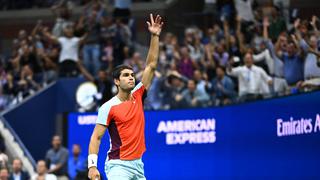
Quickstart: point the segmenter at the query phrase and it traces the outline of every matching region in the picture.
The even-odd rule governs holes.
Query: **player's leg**
[[[106,163],[106,164],[105,170],[108,180],[130,180],[134,179],[134,175],[135,173],[132,166],[131,167],[131,163],[127,161],[117,160],[111,160]]]
[[[141,159],[136,159],[138,160],[134,160],[134,165],[137,172],[135,175],[135,180],[146,180],[146,178],[144,174],[144,164]]]
[[[132,178],[129,179],[127,176],[115,175],[108,176],[107,174],[107,176],[108,180],[132,180]]]

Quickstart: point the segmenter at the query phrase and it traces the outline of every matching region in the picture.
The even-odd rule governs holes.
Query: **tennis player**
[[[141,82],[135,85],[135,77],[132,67],[125,65],[118,65],[113,71],[113,76],[114,82],[118,89],[117,95],[112,98],[101,106],[98,112],[98,116],[94,130],[92,134],[89,146],[88,165],[89,170],[88,177],[93,180],[100,179],[100,174],[97,168],[97,162],[100,143],[103,136],[107,128],[110,138],[111,146],[105,164],[105,170],[108,180],[130,180],[135,179],[142,180],[146,179],[144,175],[144,166],[141,158],[146,149],[145,144],[145,137],[144,133],[145,125],[145,121],[143,109],[143,101],[146,96],[146,92],[150,86],[158,63],[159,45],[159,38],[163,24],[162,18],[158,15],[154,18],[152,14],[150,14],[150,21],[147,21],[148,29],[151,34],[151,40],[146,62],[146,66],[144,70]]]

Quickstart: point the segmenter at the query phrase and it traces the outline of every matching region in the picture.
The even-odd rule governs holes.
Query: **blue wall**
[[[76,110],[75,92],[79,84],[85,80],[81,79],[61,79],[50,87],[49,88],[26,101],[12,110],[4,114],[3,116],[8,122],[15,131],[31,154],[35,160],[43,159],[47,150],[51,147],[51,140],[56,131],[55,126],[56,126],[57,114]]]
[[[144,155],[143,160],[145,164],[145,173],[148,179],[156,180],[171,179],[179,179],[183,180],[192,179],[288,179],[320,179],[319,163],[320,159],[320,145],[319,141],[320,135],[320,92],[306,94],[276,99],[218,108],[150,112],[146,112],[146,139],[147,151]],[[69,117],[69,149],[74,142],[82,145],[84,157],[87,155],[87,148],[94,125],[95,114],[83,114],[71,113]],[[199,119],[214,120],[216,126],[210,129],[207,125],[201,130],[189,130],[183,131],[183,127],[179,126],[173,129],[169,133],[159,132],[160,123],[168,125],[169,121],[179,120],[185,122],[194,122]],[[109,148],[109,140],[106,134],[100,147],[99,169],[103,173],[103,166],[106,153]],[[166,138],[172,143],[172,134],[189,136],[193,139],[181,144],[167,144]],[[286,133],[279,119],[284,122],[294,124],[297,132],[301,130],[298,126],[302,123],[303,134],[293,135],[292,125]],[[206,132],[215,133],[215,140],[207,136]],[[199,133],[203,136],[193,137],[194,133]],[[292,116],[293,120],[289,121]]]

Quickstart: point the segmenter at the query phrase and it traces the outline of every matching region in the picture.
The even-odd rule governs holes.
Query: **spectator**
[[[203,13],[208,14],[210,14],[214,20],[215,21],[217,21],[218,17],[217,1],[218,0],[205,0],[204,2]]]
[[[315,34],[310,36],[308,43],[302,38],[300,38],[300,45],[306,55],[304,67],[304,79],[307,80],[318,78],[320,78],[320,68],[317,66],[318,58],[313,52],[317,52],[318,50],[318,44],[317,44],[319,40],[319,32],[317,26],[316,27],[317,17],[313,15],[312,20],[310,23],[312,26],[315,32]]]
[[[300,48],[297,38],[301,40],[300,33],[296,33],[296,35],[292,35],[291,37],[291,41],[288,41],[288,39],[285,34],[281,34],[278,39],[278,40],[275,45],[275,55],[277,56],[283,61],[284,65],[284,77],[289,85],[292,87],[294,87],[300,84],[303,80],[303,71],[304,55]],[[296,31],[300,31],[298,29],[300,25],[300,21],[298,18],[295,22],[294,26]]]
[[[188,28],[190,29],[186,29],[186,41],[186,46],[188,49],[190,53],[190,58],[194,61],[196,66],[201,66],[203,65],[204,51],[204,47],[202,43],[201,45],[201,38],[202,34],[198,28]]]
[[[212,80],[209,90],[211,92],[213,103],[216,99],[216,102],[212,105],[225,105],[230,104],[235,101],[236,93],[234,84],[231,78],[226,75],[225,74],[225,70],[223,67],[219,66],[216,69],[216,78]],[[215,96],[215,99],[213,97]]]
[[[78,50],[79,52],[79,46],[85,41],[86,35],[85,35],[80,38],[74,36],[74,30],[72,26],[69,25],[65,27],[64,32],[65,37],[59,37],[59,38],[55,36],[50,34],[47,29],[48,28],[44,28],[43,33],[46,37],[54,43],[56,44],[60,44],[61,48],[61,50],[59,60],[59,76],[62,77],[74,77],[78,75],[79,71],[77,67],[77,64],[79,60]]]
[[[161,46],[163,50],[165,55],[165,59],[168,59],[170,61],[173,57],[173,55],[175,47],[178,44],[174,44],[176,43],[174,34],[173,34],[169,32],[167,33],[165,33],[164,37],[162,42],[160,42],[160,46]],[[165,63],[164,61],[163,63]]]
[[[181,92],[185,89],[185,85],[183,81],[182,77],[178,72],[174,71],[173,72],[169,72],[166,80],[164,80],[160,89],[163,94],[163,109],[171,109],[178,108],[181,106],[181,102],[180,101],[182,97]]]
[[[37,174],[36,174],[30,179],[33,180],[57,180],[57,179],[56,175],[48,173],[47,170],[47,166],[45,161],[43,160],[39,160],[37,163]]]
[[[35,80],[34,74],[30,66],[28,65],[24,65],[21,72],[20,79],[18,82],[18,91],[22,93],[23,99],[31,94],[35,94],[34,93],[41,88],[41,84],[42,80],[36,79]]]
[[[196,83],[196,87],[197,91],[201,92],[203,94],[207,94],[206,90],[206,86],[208,83],[207,79],[206,74],[201,72],[201,71],[197,69],[194,71],[193,78],[194,79]]]
[[[42,60],[43,65],[43,69],[45,70],[43,74],[43,79],[44,83],[49,83],[55,81],[57,79],[57,75],[58,67],[57,61],[56,61],[52,58],[50,56],[47,52],[41,51],[38,53],[38,57]]]
[[[245,57],[247,52],[254,52],[253,59],[255,64],[247,71],[261,67],[265,69],[265,73],[272,78],[273,86],[269,88],[264,79],[258,89],[249,86],[245,88],[246,94],[255,91],[253,96],[258,97],[262,95],[268,96],[288,94],[296,89],[308,91],[309,87],[301,89],[310,83],[318,88],[320,76],[320,68],[316,65],[320,56],[318,41],[320,33],[317,28],[317,17],[313,16],[311,22],[304,20],[297,19],[294,24],[292,32],[288,32],[284,19],[289,18],[281,15],[282,6],[288,7],[288,1],[274,1],[277,7],[270,1],[237,0],[209,1],[205,2],[216,5],[220,12],[221,17],[214,17],[214,24],[207,27],[199,27],[193,26],[184,29],[185,33],[179,40],[175,34],[168,32],[164,37],[160,45],[159,64],[156,75],[155,82],[149,92],[150,98],[146,100],[147,108],[153,109],[170,108],[178,108],[183,104],[181,99],[185,83],[190,79],[194,79],[196,83],[196,89],[206,94],[206,90],[210,90],[211,105],[223,105],[234,101],[226,95],[224,91],[229,88],[229,79],[218,66],[227,67],[232,60],[234,67],[238,66],[246,68]],[[130,14],[131,0],[115,0],[114,18],[112,22],[102,0],[93,0],[86,4],[83,15],[78,22],[74,33],[71,18],[72,11],[71,2],[67,0],[60,0],[52,9],[57,19],[51,35],[48,29],[43,27],[41,19],[36,25],[30,36],[25,29],[20,30],[16,38],[12,42],[12,52],[7,64],[0,65],[0,110],[18,102],[27,96],[41,89],[46,83],[56,81],[58,70],[60,70],[60,77],[77,77],[80,70],[83,74],[88,69],[91,75],[85,77],[96,84],[99,90],[97,97],[98,103],[103,103],[111,93],[111,81],[107,80],[108,69],[124,62],[133,66],[138,79],[144,65],[141,60],[140,51],[135,51],[134,30],[129,22]],[[85,45],[83,51],[83,61],[86,68],[81,65],[78,53],[81,42]],[[233,81],[234,87],[239,87],[239,95],[243,96],[243,82]],[[35,6],[53,5],[47,2],[39,3]],[[171,75],[174,71],[180,72],[179,77]],[[85,44],[85,35],[87,31],[88,37]],[[52,41],[43,41],[45,37]],[[213,85],[206,89],[208,83]],[[243,100],[256,98],[239,98]],[[215,22],[218,18],[223,22]],[[59,54],[59,44],[62,48]],[[295,36],[288,36],[293,32]],[[239,81],[241,77],[235,76]],[[168,78],[164,75],[171,74]],[[261,77],[255,77],[255,81]],[[171,88],[170,84],[176,86]]]
[[[43,70],[41,66],[39,61],[37,60],[36,56],[35,52],[36,53],[33,49],[30,49],[29,45],[25,44],[27,45],[23,45],[21,49],[22,54],[23,55],[19,56],[19,62],[21,67],[25,65],[30,65],[34,73],[38,74],[40,77]]]
[[[242,57],[239,46],[238,42],[235,35],[231,34],[230,32],[230,28],[229,24],[227,20],[224,20],[223,23],[224,37],[226,41],[226,49],[229,51],[223,55],[226,56],[228,52],[228,55],[238,58],[240,60]],[[236,23],[240,26],[239,22]],[[240,27],[238,27],[239,28],[238,32],[239,30],[240,32]],[[225,61],[227,61],[226,59]]]
[[[18,93],[18,87],[17,83],[19,79],[16,79],[20,77],[15,77],[11,74],[13,73],[8,73],[7,76],[7,82],[4,84],[3,89],[3,93],[8,95],[11,96],[16,96]]]
[[[227,73],[232,76],[237,77],[239,84],[239,100],[242,102],[249,100],[254,100],[259,98],[263,95],[270,93],[270,91],[268,85],[272,85],[272,79],[266,73],[262,68],[258,67],[253,64],[253,58],[251,53],[246,53],[244,58],[245,64],[244,66],[237,67],[233,68],[229,65]]]
[[[68,163],[68,170],[70,177],[70,179],[74,180],[75,179],[79,180],[80,179],[86,179],[87,177],[87,162],[86,158],[82,157],[81,154],[81,148],[79,144],[74,144],[72,150],[72,156],[69,158]]]
[[[252,8],[252,4],[253,0],[235,0],[234,3],[235,3],[235,7],[237,11],[238,16],[240,16],[244,21],[248,23],[251,22],[251,23],[255,21],[253,12]]]
[[[22,170],[22,166],[23,167],[21,159],[17,158],[16,157],[13,161],[12,168],[12,174],[11,172],[9,180],[29,180],[30,178],[29,174],[26,172]]]
[[[0,169],[0,180],[9,180],[9,170],[7,168],[3,167],[1,168]]]
[[[176,57],[177,61],[177,68],[180,74],[188,78],[192,78],[194,69],[194,63],[190,57],[189,51],[187,47],[182,47],[180,50],[180,54]]]
[[[131,15],[131,8],[132,0],[115,0],[114,2],[114,6],[113,17],[122,19],[123,23],[127,24]]]
[[[8,166],[8,156],[2,151],[0,151],[0,168],[7,168]]]
[[[132,34],[129,27],[120,20],[122,19],[116,18],[114,21],[116,22],[107,29],[109,30],[107,30],[110,37],[111,39],[112,37],[113,47],[114,47],[113,52],[114,58],[113,56],[114,61],[113,66],[116,66],[123,63],[124,59],[124,53],[123,51],[125,47],[133,48],[133,46],[131,40]]]
[[[261,60],[263,57],[268,67],[269,72],[271,76],[272,78],[273,76],[273,90],[275,94],[273,95],[283,95],[288,94],[289,89],[290,90],[287,82],[284,78],[284,64],[282,60],[278,57],[272,42],[269,38],[268,33],[269,20],[266,16],[263,21],[263,32],[264,40],[266,44],[267,50],[265,50],[261,53],[257,55],[253,56],[256,62]],[[282,41],[283,45],[279,45],[281,46],[285,46],[286,42],[287,41]],[[280,42],[280,38],[282,38],[283,37],[279,37],[278,42]]]
[[[145,109],[154,110],[158,110],[162,108],[161,105],[162,107],[163,94],[160,92],[161,84],[164,78],[163,78],[161,73],[157,71],[155,71],[155,76],[154,74],[153,82],[150,87],[148,93],[148,94],[144,102]]]
[[[271,21],[269,29],[269,34],[271,38],[271,39],[275,39],[283,32],[287,30],[286,25],[285,19],[283,17],[279,16],[279,11],[278,11],[274,8],[273,7],[272,12]]]
[[[47,163],[49,166],[48,174],[49,173],[55,174],[58,178],[60,180],[67,180],[68,178],[68,158],[69,154],[68,150],[64,147],[62,145],[60,136],[56,135],[52,137],[52,148],[47,151],[46,156],[45,158]]]
[[[217,65],[224,67],[226,67],[227,64],[229,59],[229,55],[228,52],[226,52],[222,43],[219,43],[215,50],[215,52],[213,54],[214,60],[215,60]]]
[[[284,77],[290,86],[296,86],[296,84],[304,80],[303,73],[303,68],[304,60],[302,56],[301,52],[298,48],[296,44],[292,42],[289,42],[285,51],[283,51],[279,50],[278,56],[283,60],[284,64]]]
[[[104,23],[105,23],[106,19],[106,12],[101,2],[99,0],[97,1],[92,1],[86,8],[83,16],[84,16],[79,22],[77,26],[78,29],[83,29],[83,31],[87,32],[87,37],[82,51],[83,55],[83,59],[84,65],[88,71],[92,74],[97,74],[98,71],[101,65],[100,59],[101,53],[100,54],[101,49],[100,45],[101,39],[101,28]]]
[[[112,43],[112,39],[108,37],[106,37],[104,41],[105,41],[104,46],[102,50],[102,54],[101,61],[102,59],[102,64],[100,68],[109,68],[114,66],[112,65],[114,58],[113,60],[114,54],[113,55],[114,48]],[[127,52],[125,53],[129,54],[129,50],[127,47]]]
[[[51,8],[52,12],[56,18],[56,22],[53,28],[52,29],[52,34],[57,37],[63,36],[63,31],[65,27],[69,25],[73,25],[73,23],[70,19],[72,15],[72,6],[71,1],[64,0],[60,0],[58,3],[58,4],[52,6]]]
[[[206,92],[204,92],[197,90],[196,85],[196,81],[192,79],[189,79],[187,85],[187,89],[184,90],[181,95],[181,98],[177,98],[177,101],[181,101],[185,103],[186,107],[204,107],[208,106],[209,98],[209,97]]]

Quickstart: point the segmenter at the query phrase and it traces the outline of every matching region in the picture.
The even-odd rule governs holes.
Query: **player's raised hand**
[[[151,22],[147,21],[148,29],[151,34],[157,35],[159,36],[161,32],[163,24],[163,23],[162,19],[160,15],[157,15],[154,19],[153,14],[150,14],[150,21]]]

